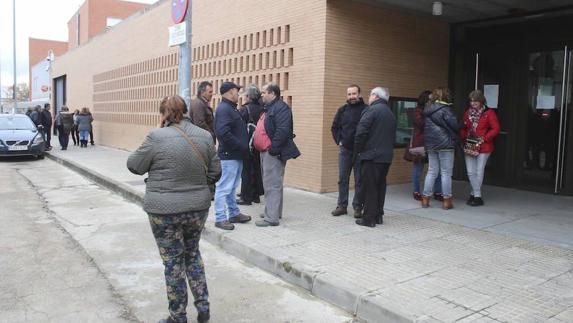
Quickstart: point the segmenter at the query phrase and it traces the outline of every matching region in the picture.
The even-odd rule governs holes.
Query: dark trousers
[[[58,136],[59,141],[60,145],[63,149],[67,149],[67,148],[69,141],[69,132],[67,132],[65,131],[63,126],[57,126]]]
[[[80,143],[79,138],[79,132],[77,126],[78,125],[74,125],[74,126],[71,132],[72,136],[72,139],[74,143],[74,145],[76,145]]]
[[[90,128],[89,134],[90,136],[90,142],[93,146],[94,144],[94,142],[93,129]]]
[[[44,131],[46,143],[46,147],[51,147],[51,129],[49,128],[44,128]]]
[[[391,163],[378,163],[371,161],[363,161],[361,165],[362,185],[362,195],[364,199],[364,204],[363,219],[368,223],[375,223],[376,218],[381,218],[384,214],[384,209],[386,190],[387,186],[386,179]]]
[[[243,169],[241,175],[241,199],[248,202],[252,202],[260,199],[260,198],[264,193],[260,160],[260,154],[257,150],[253,155],[243,161]]]
[[[355,189],[355,193],[352,204],[354,209],[362,209],[363,202],[360,195],[361,178],[360,163],[358,160],[353,160],[353,151],[340,146],[339,149],[339,175],[338,186],[339,190],[338,201],[337,203],[339,207],[347,208],[348,204],[349,188],[349,181],[352,170],[354,170]]]

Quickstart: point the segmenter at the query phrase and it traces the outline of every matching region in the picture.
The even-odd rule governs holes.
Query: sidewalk
[[[350,215],[337,218],[330,216],[337,195],[322,195],[285,188],[285,213],[280,227],[258,228],[252,223],[240,225],[231,233],[214,228],[212,214],[204,232],[204,238],[237,256],[306,289],[313,294],[372,322],[573,322],[573,233],[572,199],[487,187],[488,207],[472,209],[457,202],[456,209],[445,212],[436,207],[421,211],[408,194],[407,186],[390,187],[387,200],[389,210],[401,210],[387,212],[384,225],[373,229],[356,226]],[[140,201],[145,188],[142,177],[130,174],[125,165],[129,152],[96,146],[83,149],[71,147],[66,151],[52,150],[49,157],[74,169],[136,202]],[[255,216],[263,212],[263,205],[241,208],[245,213]],[[504,204],[495,204],[502,199],[508,201]],[[548,214],[549,207],[554,209]]]

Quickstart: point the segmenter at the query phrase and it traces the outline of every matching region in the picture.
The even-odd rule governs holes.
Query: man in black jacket
[[[248,135],[246,125],[237,109],[237,104],[239,95],[238,91],[241,87],[231,82],[224,82],[220,88],[220,92],[223,97],[222,101],[217,108],[215,118],[215,133],[219,143],[218,150],[218,154],[221,161],[222,175],[216,186],[214,201],[215,207],[216,227],[225,230],[234,230],[234,223],[244,223],[250,221],[251,217],[241,213],[237,205],[235,197],[235,192],[241,178],[243,160],[248,157],[249,152],[248,145]]]
[[[50,111],[50,104],[45,102],[44,107],[44,108],[41,113],[42,116],[41,120],[42,126],[43,126],[46,138],[46,143],[47,145],[46,150],[52,150],[51,141],[52,119],[52,115]]]
[[[378,224],[382,224],[383,220],[384,208],[386,189],[386,177],[393,159],[393,153],[396,134],[396,119],[388,105],[389,95],[389,91],[385,88],[377,87],[372,90],[369,99],[370,107],[366,109],[357,127],[355,138],[355,150],[361,163],[362,190],[364,199],[364,213],[362,219],[356,220],[356,224],[370,227],[374,227]]]
[[[265,207],[264,220],[256,221],[256,225],[262,227],[275,226],[279,226],[279,220],[282,216],[283,200],[283,189],[284,173],[287,160],[297,158],[301,154],[293,140],[294,136],[293,129],[293,118],[291,109],[281,98],[281,94],[279,86],[273,83],[269,83],[263,87],[262,96],[265,107],[264,122],[264,130],[270,141],[270,146],[261,152],[261,164],[263,176],[263,182],[265,201]],[[255,136],[260,135],[259,129],[257,129]]]
[[[331,214],[334,216],[339,216],[347,213],[349,189],[349,180],[352,169],[354,169],[355,189],[355,193],[352,204],[355,218],[360,218],[363,206],[358,192],[361,184],[360,169],[360,163],[353,157],[354,151],[354,137],[356,132],[356,128],[363,112],[367,106],[364,102],[361,96],[361,91],[359,85],[350,85],[347,89],[347,103],[338,109],[332,124],[331,130],[334,141],[339,147],[339,176],[338,185],[339,191],[337,207]]]

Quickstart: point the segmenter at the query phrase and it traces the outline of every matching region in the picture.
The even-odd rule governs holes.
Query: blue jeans
[[[465,155],[465,160],[466,164],[467,174],[471,183],[472,191],[471,195],[477,197],[481,197],[481,187],[483,182],[484,174],[485,167],[490,153],[481,153],[476,157]]]
[[[442,191],[444,198],[451,198],[452,194],[452,178],[454,158],[454,150],[441,150],[439,151],[428,151],[429,165],[428,172],[426,176],[423,195],[428,197],[432,195],[435,182],[438,176],[441,176],[442,187]]]
[[[79,134],[80,140],[86,140],[86,141],[88,140],[89,132],[90,131],[79,131]]]
[[[235,192],[240,182],[243,162],[242,160],[221,160],[222,175],[220,179],[216,184],[215,198],[214,198],[216,222],[220,222],[236,216],[240,214],[240,211],[236,202]],[[227,218],[227,212],[228,210],[228,217]]]
[[[421,192],[420,189],[420,178],[423,171],[424,166],[424,162],[420,161],[413,161],[412,172],[413,192]],[[441,182],[441,178],[442,177],[438,176],[435,182],[434,187],[434,193],[436,193],[441,194],[442,192]]]
[[[338,201],[338,206],[346,209],[348,205],[349,187],[349,181],[351,172],[354,168],[355,192],[352,205],[354,209],[362,209],[362,203],[359,197],[359,191],[361,184],[360,167],[360,163],[357,159],[353,164],[353,151],[340,146],[339,159],[339,175],[338,186],[339,190]]]

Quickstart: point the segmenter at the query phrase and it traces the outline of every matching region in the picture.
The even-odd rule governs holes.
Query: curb
[[[319,298],[356,315],[360,319],[370,322],[391,322],[408,323],[418,321],[398,309],[385,307],[372,300],[376,293],[365,291],[349,284],[344,284],[333,275],[304,265],[290,262],[288,257],[278,254],[269,254],[268,250],[260,250],[233,239],[225,232],[205,226],[202,235],[206,241],[221,248],[232,255],[279,277],[287,282],[300,287]],[[123,197],[127,200],[136,204],[142,206],[144,194],[124,184],[72,161],[51,154],[47,151],[46,156],[50,159],[67,167],[103,187]]]

